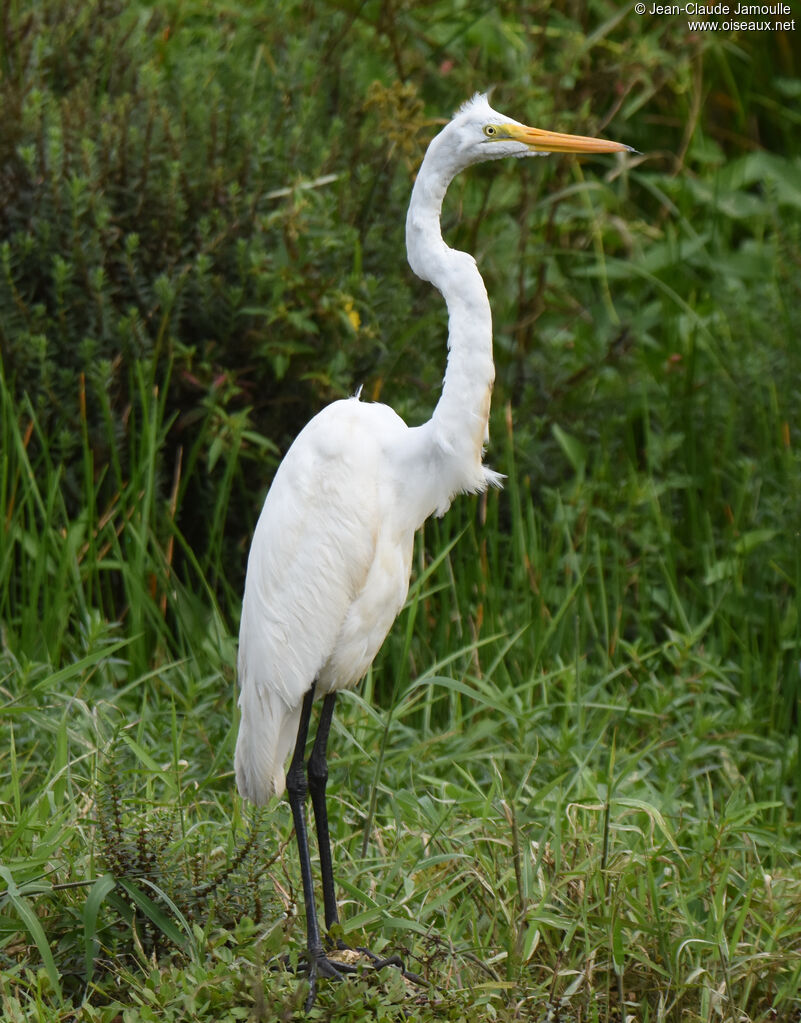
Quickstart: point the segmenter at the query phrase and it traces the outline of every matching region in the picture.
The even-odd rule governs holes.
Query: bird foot
[[[320,977],[326,980],[342,980],[357,973],[361,970],[384,970],[386,966],[398,970],[403,979],[419,987],[426,987],[426,981],[406,968],[405,964],[399,955],[377,955],[368,948],[350,945],[341,940],[328,942],[328,953],[321,949],[317,952],[307,951],[303,952],[303,962],[298,965],[297,973],[305,976],[310,984],[303,1011],[308,1013],[314,1004],[317,994],[317,982]],[[282,955],[274,968],[293,970],[288,955]]]
[[[358,968],[355,964],[329,958],[324,952],[307,952],[306,957],[306,964],[302,969],[306,974],[309,984],[309,988],[304,1008],[305,1013],[310,1010],[316,998],[317,990],[317,981],[319,977],[334,980],[342,980],[345,976],[356,973]]]
[[[407,970],[401,957],[397,955],[381,957],[367,948],[350,946],[338,939],[329,946],[330,955],[324,951],[314,952],[308,951],[304,953],[304,962],[298,966],[298,973],[305,974],[309,987],[304,1007],[305,1012],[309,1012],[316,999],[319,978],[335,981],[339,981],[364,969],[378,971],[388,967],[397,968],[405,980],[417,986],[424,986],[425,982],[421,977]],[[287,958],[283,958],[284,967],[288,965]]]
[[[385,957],[381,957],[368,948],[360,946],[355,947],[349,946],[339,939],[335,945],[336,951],[349,953],[353,955],[358,954],[368,959],[371,969],[378,971],[390,966],[398,969],[402,977],[416,985],[425,986],[425,981],[419,976],[408,970],[402,958],[396,954]]]

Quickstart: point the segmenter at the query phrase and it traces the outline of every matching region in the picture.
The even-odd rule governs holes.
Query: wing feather
[[[374,562],[382,517],[381,464],[388,431],[407,428],[391,409],[351,399],[333,403],[312,420],[297,438],[278,469],[257,525],[249,556],[240,630],[238,666],[241,718],[235,762],[239,793],[259,803],[284,790],[284,763],[295,741],[301,700],[332,655],[350,610],[362,593]],[[341,678],[337,683],[346,685],[359,679]],[[365,429],[365,418],[370,419],[372,428]]]

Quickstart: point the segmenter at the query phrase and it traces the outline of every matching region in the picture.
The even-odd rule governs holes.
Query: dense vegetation
[[[417,422],[431,413],[445,362],[442,300],[404,265],[403,220],[414,170],[437,124],[476,89],[497,83],[493,104],[527,123],[620,139],[643,155],[477,167],[453,183],[443,219],[448,241],[476,253],[494,307],[498,372],[488,462],[509,476],[504,491],[461,501],[420,534],[410,601],[359,693],[343,701],[332,739],[332,818],[347,940],[402,952],[432,986],[412,993],[393,975],[322,988],[315,1018],[333,1020],[795,1020],[801,1015],[800,715],[801,675],[801,160],[797,32],[690,35],[681,17],[641,17],[613,3],[302,3],[11,0],[0,19],[0,798],[0,1000],[7,1020],[290,1020],[303,1001],[295,978],[268,965],[303,946],[299,883],[286,806],[255,815],[233,793],[235,639],[247,545],[271,472],[299,426],[328,400],[363,388]]]

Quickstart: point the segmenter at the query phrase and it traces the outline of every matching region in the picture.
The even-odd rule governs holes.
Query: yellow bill
[[[530,147],[533,151],[545,153],[606,153],[627,151],[636,152],[632,147],[616,142],[598,138],[560,133],[514,124],[498,125],[498,133],[495,138],[508,138],[522,143]]]

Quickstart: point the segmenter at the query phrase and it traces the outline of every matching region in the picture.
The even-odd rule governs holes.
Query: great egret
[[[502,478],[482,463],[494,376],[490,304],[473,256],[446,246],[440,231],[441,204],[455,174],[478,161],[552,153],[611,153],[630,149],[619,143],[530,128],[493,110],[484,94],[469,99],[429,145],[414,185],[406,222],[406,252],[413,272],[443,293],[449,313],[448,359],[441,396],[429,422],[411,428],[388,406],[352,398],[335,401],[315,416],[295,439],[277,471],[256,528],[249,555],[240,629],[238,663],[241,717],[235,757],[236,779],[240,795],[260,805],[288,789],[301,865],[306,917],[310,986],[307,1007],[315,997],[317,975],[336,976],[346,967],[328,960],[318,924],[304,810],[306,792],[310,790],[318,838],[326,929],[338,922],[325,800],[327,775],[326,748],[337,691],[354,686],[365,674],[407,597],[414,533],[431,514],[443,515],[456,494],[481,492]],[[320,720],[307,771],[303,763],[314,696],[323,696]],[[295,749],[285,778],[285,761]]]

